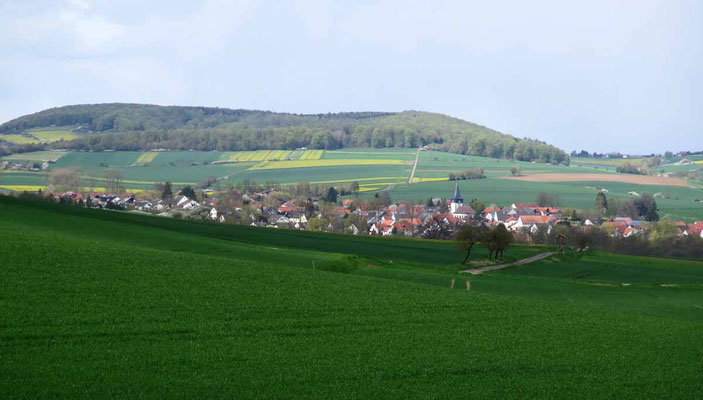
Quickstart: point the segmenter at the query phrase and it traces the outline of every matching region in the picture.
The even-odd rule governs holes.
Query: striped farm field
[[[290,158],[291,151],[287,150],[259,150],[257,151],[229,152],[222,155],[221,161],[238,162],[257,162],[269,160],[285,160]]]
[[[367,159],[299,159],[301,160],[289,161],[277,161],[265,162],[258,164],[249,170],[279,169],[302,168],[317,167],[353,166],[366,165],[404,165],[407,163],[402,160],[389,160]]]
[[[300,156],[300,160],[317,160],[321,159],[324,153],[324,150],[307,150]]]
[[[69,153],[61,151],[39,151],[35,152],[32,152],[13,154],[6,156],[0,157],[0,160],[15,161],[32,161],[36,162],[41,161],[55,161],[64,155]]]
[[[380,151],[376,152],[368,151],[349,151],[335,150],[333,151],[328,151],[328,153],[335,154],[353,154],[376,155],[390,155],[407,154],[414,155],[414,152],[384,152]]]
[[[375,181],[379,181],[394,180],[402,181],[407,177],[403,176],[391,176],[389,177],[376,177],[366,178],[344,179],[337,179],[321,181],[314,181],[308,183],[315,184],[338,183],[364,182],[369,182],[374,181],[373,183],[368,184],[380,184],[375,182]]]
[[[10,142],[16,144],[29,144],[38,143],[39,141],[37,139],[25,136],[19,135],[0,135],[0,140],[2,140]]]
[[[0,182],[0,189],[2,189],[19,192],[25,191],[30,192],[35,192],[40,190],[44,190],[47,188],[43,185],[4,185]]]
[[[60,130],[33,130],[27,131],[28,134],[36,138],[46,142],[51,142],[63,140],[69,140],[77,138],[78,136],[76,133],[69,130]]]
[[[414,177],[412,182],[415,183],[426,182],[445,181],[450,179],[447,177],[426,178],[422,178]]]
[[[133,166],[146,166],[150,164],[156,157],[159,153],[155,152],[148,152],[141,154],[137,159],[132,165]]]

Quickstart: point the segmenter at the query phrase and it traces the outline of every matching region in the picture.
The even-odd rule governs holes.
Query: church
[[[475,217],[475,212],[470,206],[464,205],[464,200],[462,196],[459,188],[458,183],[456,183],[453,197],[451,198],[450,207],[450,213],[455,217],[463,220]]]

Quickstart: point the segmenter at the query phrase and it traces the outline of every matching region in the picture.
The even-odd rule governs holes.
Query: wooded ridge
[[[110,150],[148,150],[159,148],[174,150],[212,150],[229,151],[271,149],[292,149],[302,147],[321,149],[334,149],[346,147],[367,147],[380,148],[428,146],[437,150],[461,154],[560,164],[568,164],[570,157],[562,150],[537,140],[516,138],[477,124],[440,114],[417,111],[391,112],[357,112],[318,114],[295,114],[264,111],[203,107],[161,106],[154,105],[113,103],[89,105],[73,105],[49,109],[15,119],[0,125],[0,134],[20,134],[30,129],[54,126],[69,127],[75,131],[86,133],[77,139],[46,144],[48,148],[97,151]]]

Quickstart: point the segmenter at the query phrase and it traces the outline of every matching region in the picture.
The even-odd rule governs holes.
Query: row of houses
[[[354,199],[346,199],[334,207],[319,207],[320,199],[312,197],[302,202],[291,199],[274,206],[264,201],[268,191],[251,194],[240,194],[243,201],[249,205],[243,216],[241,207],[224,207],[218,204],[217,198],[198,201],[182,195],[168,200],[139,200],[133,195],[117,195],[91,192],[85,199],[80,193],[71,192],[61,193],[56,196],[57,200],[68,198],[75,202],[84,201],[90,206],[109,208],[115,207],[172,216],[177,212],[186,213],[196,213],[206,219],[219,222],[245,223],[253,226],[298,229],[307,229],[311,219],[317,219],[316,229],[342,233],[380,235],[384,236],[397,235],[438,238],[450,238],[456,229],[463,224],[480,222],[490,226],[501,224],[516,234],[535,234],[539,232],[550,234],[557,224],[573,225],[570,221],[564,219],[562,210],[555,207],[542,207],[535,203],[513,203],[504,207],[493,205],[478,213],[469,205],[465,203],[457,182],[453,196],[448,200],[432,199],[432,204],[414,205],[408,202],[400,202],[378,209],[366,209]],[[641,234],[646,223],[621,216],[604,221],[613,236],[626,237]],[[695,235],[703,238],[703,220],[692,224],[676,222],[682,236]],[[601,222],[586,220],[579,223],[584,226],[595,226]]]

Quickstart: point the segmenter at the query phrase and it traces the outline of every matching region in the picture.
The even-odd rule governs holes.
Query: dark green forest
[[[114,103],[115,104],[77,105],[54,108],[21,117],[0,125],[0,133],[22,133],[28,129],[55,126],[70,126],[73,130],[86,134],[77,139],[42,145],[51,148],[93,151],[116,150],[149,150],[157,148],[175,150],[212,150],[229,151],[271,149],[292,149],[302,147],[321,149],[335,149],[347,147],[371,147],[375,148],[428,146],[437,150],[461,154],[568,165],[569,157],[564,151],[540,141],[516,138],[476,124],[440,114],[415,111],[407,111],[398,113],[360,112],[309,115],[203,107],[164,106]],[[16,146],[16,152],[38,146]]]

